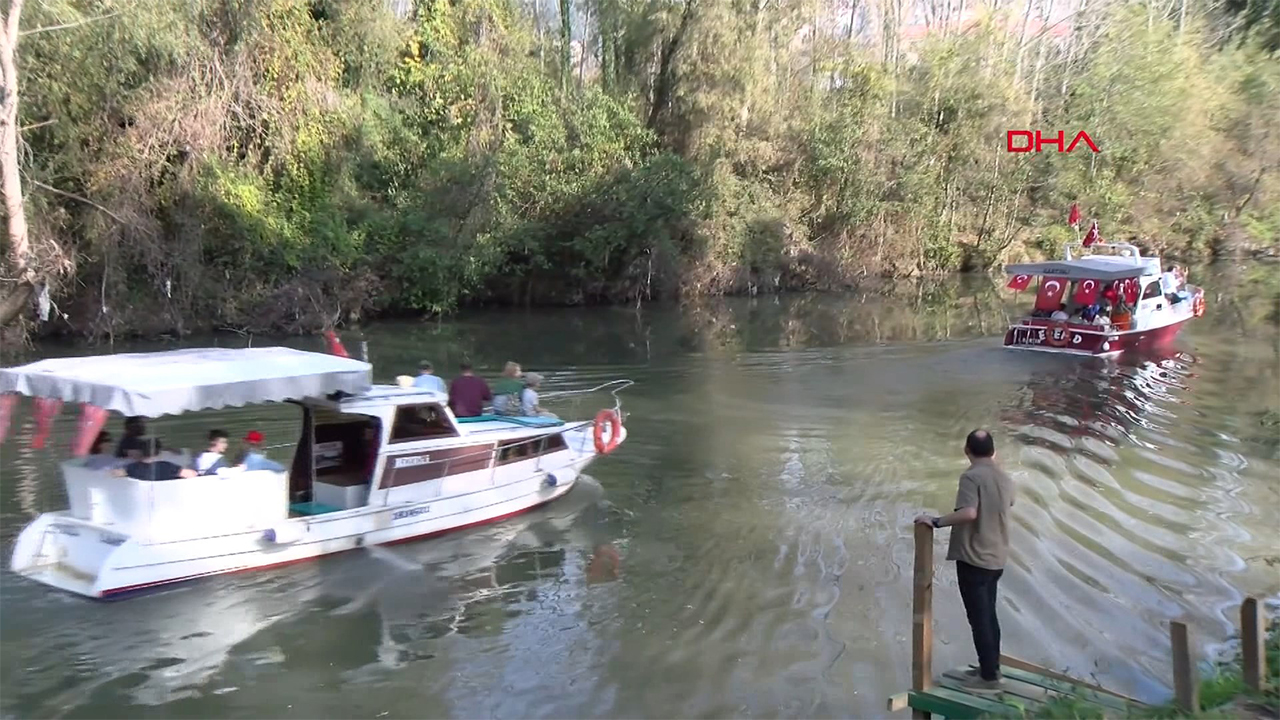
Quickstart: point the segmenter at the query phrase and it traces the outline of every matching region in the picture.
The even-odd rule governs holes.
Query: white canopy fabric
[[[1153,258],[1144,258],[1136,263],[1132,258],[1101,256],[1094,256],[1070,261],[1055,261],[1007,265],[1005,269],[1006,274],[1015,276],[1020,275],[1056,277],[1072,280],[1087,279],[1106,280],[1117,280],[1159,272],[1159,262]]]
[[[339,391],[358,394],[372,387],[371,365],[354,359],[278,347],[238,349],[200,348],[162,352],[47,359],[19,367],[0,369],[0,391],[90,404],[127,415],[151,417],[208,409],[321,397]]]

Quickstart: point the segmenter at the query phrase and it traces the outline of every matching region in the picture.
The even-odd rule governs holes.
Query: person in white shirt
[[[225,466],[224,454],[228,446],[228,435],[224,430],[210,430],[208,448],[195,459],[194,468],[200,475],[208,475],[215,474],[219,468]]]
[[[414,386],[418,388],[433,390],[438,392],[447,394],[447,388],[443,380],[434,374],[432,363],[424,360],[420,363],[419,374],[414,380]]]
[[[542,379],[541,375],[534,373],[525,373],[523,377],[525,387],[521,394],[521,407],[523,416],[535,416],[555,418],[555,415],[542,409],[539,404],[539,398],[537,390],[540,386]]]

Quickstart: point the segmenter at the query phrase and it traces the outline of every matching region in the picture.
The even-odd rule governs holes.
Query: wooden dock
[[[912,689],[889,698],[888,711],[895,712],[911,708],[914,718],[929,718],[934,715],[950,718],[1009,717],[1037,717],[1050,705],[1067,703],[1079,713],[1099,714],[1105,717],[1132,717],[1147,707],[1144,703],[1094,684],[1006,655],[1001,655],[1002,691],[997,694],[978,694],[964,688],[964,673],[976,666],[954,669],[935,677],[932,668],[933,527],[915,524],[915,543],[913,609]],[[1182,622],[1174,621],[1170,623],[1173,660],[1175,699],[1178,705],[1193,712],[1199,712],[1199,684],[1191,651],[1190,629]],[[1247,598],[1241,608],[1242,650],[1247,685],[1258,690],[1266,673],[1261,639],[1265,634],[1260,606],[1254,598]]]

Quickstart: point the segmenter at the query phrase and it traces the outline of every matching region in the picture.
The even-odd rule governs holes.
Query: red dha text
[[[1041,131],[1010,130],[1007,133],[1007,151],[1017,153],[1042,152],[1044,147],[1049,146],[1057,147],[1057,152],[1072,152],[1082,140],[1094,153],[1101,152],[1085,131],[1079,131],[1067,145],[1064,131],[1057,131],[1056,135],[1042,135]]]

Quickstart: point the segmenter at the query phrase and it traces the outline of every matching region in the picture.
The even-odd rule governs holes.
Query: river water
[[[1169,693],[1168,620],[1188,618],[1207,653],[1224,651],[1241,597],[1280,593],[1280,438],[1273,422],[1280,403],[1280,340],[1274,302],[1259,294],[1256,267],[1202,271],[1210,308],[1166,352],[1116,363],[1001,350],[1002,325],[1017,305],[986,278],[959,278],[857,294],[743,298],[674,306],[470,312],[443,324],[385,323],[343,335],[353,352],[364,337],[379,380],[410,372],[421,357],[449,369],[466,355],[490,376],[509,358],[547,375],[546,391],[583,389],[620,376],[638,383],[623,393],[630,438],[565,499],[516,519],[409,545],[359,551],[276,570],[218,577],[115,603],[95,603],[0,574],[0,699],[5,717],[873,717],[910,682],[912,516],[923,510],[948,510],[963,463],[961,440],[975,426],[994,429],[1000,459],[1021,487],[1001,604],[1006,652],[1158,701]],[[64,506],[53,452],[28,450],[29,412],[24,409],[0,455],[5,566],[16,533],[37,514]],[[270,442],[296,438],[297,418],[283,406],[176,417],[156,426],[169,444],[197,445],[208,427],[263,431]],[[973,661],[952,567],[942,561],[946,531],[937,538],[935,669]],[[609,397],[548,400],[562,416],[590,417]],[[230,335],[186,342],[242,346],[249,339]],[[71,424],[65,415],[50,448],[65,448]],[[96,350],[51,347],[45,354],[82,354]],[[319,350],[316,338],[282,342]]]

